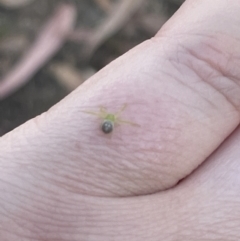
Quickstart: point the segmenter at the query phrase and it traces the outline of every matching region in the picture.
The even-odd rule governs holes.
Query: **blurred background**
[[[180,7],[184,0],[70,0],[66,1],[60,0],[0,0],[0,137],[21,124],[47,110],[84,82],[88,78],[116,58],[140,43],[154,36],[167,19]]]

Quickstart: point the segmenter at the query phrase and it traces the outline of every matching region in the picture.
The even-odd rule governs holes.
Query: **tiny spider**
[[[129,124],[135,126],[139,126],[139,125],[129,121],[123,120],[120,117],[121,113],[124,111],[127,106],[127,104],[124,104],[122,108],[116,113],[108,113],[105,107],[100,107],[100,111],[98,113],[89,111],[82,111],[85,113],[91,114],[97,116],[103,120],[101,127],[101,130],[106,134],[108,134],[112,132],[115,124],[122,124],[120,123]]]

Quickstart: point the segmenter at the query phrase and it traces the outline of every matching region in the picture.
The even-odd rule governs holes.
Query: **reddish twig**
[[[144,0],[120,0],[113,9],[112,12],[106,20],[95,30],[93,30],[92,36],[86,44],[85,53],[86,58],[90,58],[99,46],[104,43],[104,41],[110,37],[122,28],[129,20],[132,16],[144,2]]]
[[[39,69],[41,67],[61,48],[69,34],[72,30],[75,22],[76,12],[73,6],[65,4],[60,6],[59,6],[56,12],[52,18],[47,22],[33,46],[29,49],[25,55],[18,63],[7,75],[4,79],[0,81],[0,100],[5,98],[14,92],[27,82]]]

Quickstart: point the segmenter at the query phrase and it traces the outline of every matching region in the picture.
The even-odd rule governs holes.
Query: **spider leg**
[[[116,122],[119,123],[127,124],[140,127],[140,125],[132,122],[120,119],[117,119]]]
[[[116,118],[126,109],[127,105],[126,102],[121,109],[115,114]]]
[[[101,106],[100,107],[100,112],[105,115],[107,115],[107,111],[105,107]]]
[[[104,118],[106,117],[102,115],[104,114],[100,112],[98,113],[90,111],[80,111],[82,112],[93,115],[98,116],[100,118]]]

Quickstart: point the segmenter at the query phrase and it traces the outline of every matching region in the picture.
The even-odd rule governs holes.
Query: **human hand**
[[[0,139],[0,165],[1,169],[0,184],[1,195],[0,204],[0,240],[7,241],[22,240],[53,241],[106,240],[149,240],[154,241],[191,240],[240,240],[239,228],[240,224],[240,163],[240,129],[238,128],[240,117],[240,42],[240,2],[236,0],[189,0],[181,8],[153,39],[145,42],[103,69],[70,95],[46,113],[28,122]],[[121,125],[115,128],[110,135],[103,133],[99,127],[101,120],[83,112],[87,110],[97,111],[100,104],[112,112],[118,111],[125,102],[128,106],[121,117],[142,126]]]

